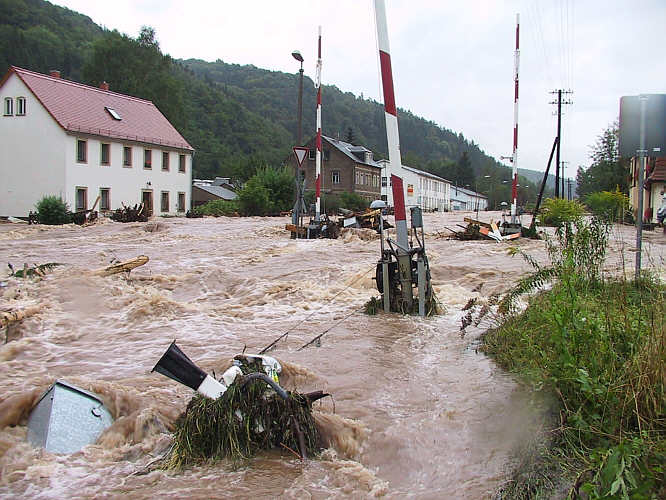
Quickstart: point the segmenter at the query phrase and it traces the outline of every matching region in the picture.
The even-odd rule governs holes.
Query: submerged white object
[[[227,369],[222,376],[222,381],[227,387],[231,385],[235,380],[237,376],[242,376],[242,370],[238,366],[234,365]]]

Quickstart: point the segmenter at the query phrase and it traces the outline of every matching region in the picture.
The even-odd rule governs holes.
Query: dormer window
[[[121,117],[115,109],[109,107],[105,107],[106,110],[114,119],[119,121],[123,119]]]
[[[18,97],[16,100],[17,107],[16,111],[16,115],[19,116],[25,116],[26,112],[26,98],[24,97]]]
[[[13,99],[10,97],[8,97],[4,99],[4,116],[13,116]]]

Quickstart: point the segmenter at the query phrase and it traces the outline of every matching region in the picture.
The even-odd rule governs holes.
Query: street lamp
[[[294,50],[291,55],[295,59],[300,62],[300,68],[299,72],[300,74],[299,83],[298,106],[297,136],[297,145],[301,147],[302,137],[302,105],[303,83],[303,62],[304,60],[299,50]]]

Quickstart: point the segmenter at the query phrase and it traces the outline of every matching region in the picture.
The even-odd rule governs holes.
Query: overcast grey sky
[[[556,131],[552,89],[573,89],[572,104],[564,107],[561,159],[567,162],[567,176],[574,176],[578,165],[589,166],[589,148],[603,130],[618,117],[620,96],[666,92],[666,0],[469,0],[462,2],[427,0],[386,0],[390,44],[397,105],[466,137],[494,157],[509,156],[512,150],[514,37],[516,13],[520,13],[521,29],[519,139],[519,167],[544,171]],[[99,24],[136,37],[142,25],[154,26],[162,50],[175,58],[220,59],[228,63],[251,64],[266,69],[297,73],[298,64],[290,55],[295,48],[303,52],[306,75],[315,76],[317,26],[322,25],[323,83],[382,101],[372,0],[257,0],[253,1],[209,0],[176,1],[170,0],[57,0],[53,2],[87,15]],[[327,129],[323,122],[324,133],[337,133]]]

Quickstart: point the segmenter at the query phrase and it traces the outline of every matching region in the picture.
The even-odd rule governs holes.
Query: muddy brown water
[[[478,334],[493,323],[490,319],[460,335],[461,310],[471,296],[483,299],[508,289],[529,267],[521,258],[508,256],[506,243],[448,240],[441,237],[472,213],[426,214],[426,242],[434,288],[447,313],[430,319],[392,315],[367,316],[359,311],[376,290],[372,279],[379,252],[379,238],[369,230],[348,230],[337,240],[290,240],[283,228],[287,218],[247,218],[163,219],[154,225],[104,222],[86,228],[0,225],[0,263],[11,262],[15,268],[46,262],[63,263],[41,279],[20,280],[0,271],[0,310],[39,306],[40,312],[6,331],[8,342],[0,346],[0,496],[7,498],[227,498],[319,498],[338,497],[491,498],[493,490],[506,478],[511,451],[527,437],[531,423],[539,417],[523,388],[475,348]],[[302,462],[288,452],[269,451],[239,466],[222,462],[173,473],[150,466],[170,445],[169,429],[191,397],[192,391],[150,370],[173,339],[203,369],[220,373],[231,357],[245,349],[255,353],[287,330],[290,335],[269,353],[289,365],[288,389],[325,390],[335,397],[316,404],[317,418],[330,445],[319,458]],[[56,379],[66,380],[101,395],[117,421],[95,443],[72,455],[55,455],[26,443],[26,417],[37,398]],[[616,227],[607,270],[633,273],[633,229]],[[125,276],[96,277],[88,271],[141,254],[151,257],[149,263]],[[643,265],[663,274],[665,235],[647,233]],[[539,259],[544,259],[544,242],[523,240],[512,243]],[[330,327],[319,346],[296,349]],[[499,213],[482,213],[482,220],[499,219]]]

